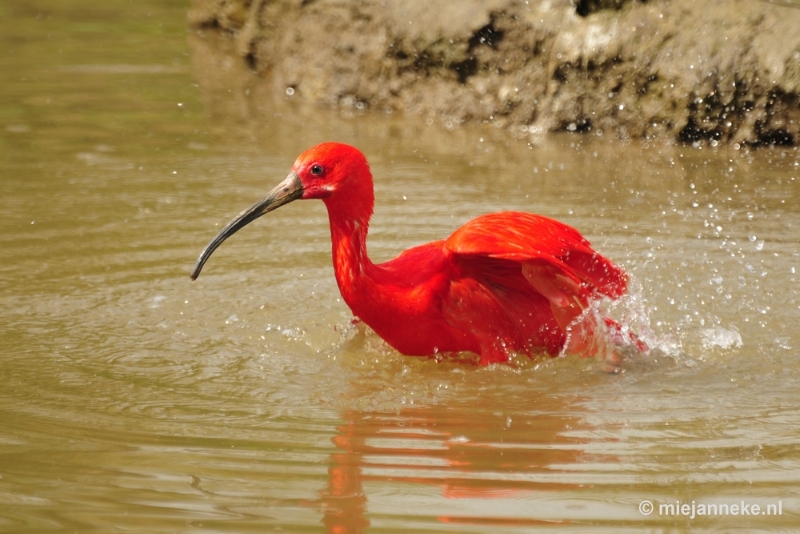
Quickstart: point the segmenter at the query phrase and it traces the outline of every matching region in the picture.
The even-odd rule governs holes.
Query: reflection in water
[[[327,532],[359,532],[370,523],[365,516],[367,509],[367,484],[405,486],[412,493],[429,494],[423,487],[429,486],[446,499],[463,499],[471,501],[469,508],[454,506],[454,514],[431,507],[416,513],[433,516],[442,523],[498,525],[539,523],[535,510],[517,509],[517,516],[510,517],[498,512],[497,501],[523,502],[525,492],[558,492],[579,485],[558,481],[559,466],[578,464],[585,453],[582,446],[588,440],[565,435],[566,430],[579,433],[586,424],[576,416],[547,412],[509,416],[485,413],[478,409],[471,415],[468,410],[439,406],[402,409],[397,416],[351,410],[342,414],[345,421],[333,441],[338,450],[331,455],[328,487],[321,498]],[[560,406],[568,414],[570,406]]]

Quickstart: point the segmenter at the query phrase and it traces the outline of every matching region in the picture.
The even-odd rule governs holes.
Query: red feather
[[[408,249],[392,260],[376,266],[366,255],[366,236],[374,202],[372,177],[364,155],[352,146],[326,142],[307,151],[297,159],[287,180],[231,222],[203,252],[192,275],[196,277],[208,256],[228,236],[258,216],[296,198],[324,200],[329,214],[335,275],[343,297],[351,311],[393,347],[407,356],[466,351],[478,353],[482,364],[506,361],[513,352],[531,355],[544,352],[555,355],[563,349],[570,333],[569,351],[586,356],[606,344],[598,340],[604,325],[588,318],[580,324],[575,323],[594,298],[619,298],[626,292],[627,274],[618,266],[595,251],[576,229],[540,215],[516,212],[502,212],[479,216],[455,231],[449,238]],[[612,328],[619,326],[608,318],[601,322]]]

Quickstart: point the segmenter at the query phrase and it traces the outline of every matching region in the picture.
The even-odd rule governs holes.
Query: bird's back
[[[627,286],[627,276],[621,268],[592,249],[590,243],[574,228],[553,219],[529,213],[508,211],[482,215],[470,221],[456,231],[446,240],[445,246],[451,253],[461,257],[462,261],[480,263],[489,258],[503,259],[518,263],[537,263],[556,274],[580,281],[589,292],[615,298],[625,293]]]

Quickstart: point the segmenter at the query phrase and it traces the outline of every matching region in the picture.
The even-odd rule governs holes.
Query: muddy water
[[[290,98],[268,103],[253,80],[210,52],[208,40],[184,34],[185,2],[106,2],[102,8],[61,0],[2,4],[3,79],[0,85],[0,333],[0,532],[129,530],[143,532],[379,531],[524,532],[567,526],[571,531],[639,531],[643,529],[792,530],[800,518],[800,272],[800,154],[794,150],[745,150],[625,145],[594,135],[542,139],[485,128],[448,130],[447,125],[407,124],[383,113],[351,114],[304,108]],[[198,252],[226,221],[283,178],[299,151],[326,138],[355,143],[367,153],[376,176],[378,200],[368,250],[376,260],[387,259],[406,247],[444,236],[475,214],[513,208],[554,216],[581,229],[597,248],[626,267],[633,277],[632,296],[611,311],[655,347],[649,355],[627,361],[618,374],[608,374],[593,360],[516,360],[513,365],[476,368],[469,363],[406,358],[387,348],[375,335],[355,329],[333,282],[326,215],[318,202],[296,202],[249,226],[219,248],[196,283],[187,277]],[[700,515],[699,505],[718,504],[719,516]],[[649,516],[639,510],[645,499],[656,507]],[[695,501],[695,518],[678,511]]]

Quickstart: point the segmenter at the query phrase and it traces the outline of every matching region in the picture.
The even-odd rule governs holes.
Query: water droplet
[[[703,331],[703,336],[702,345],[706,348],[718,347],[724,349],[728,349],[741,347],[743,343],[741,335],[734,329],[726,329],[720,326],[707,329]]]

